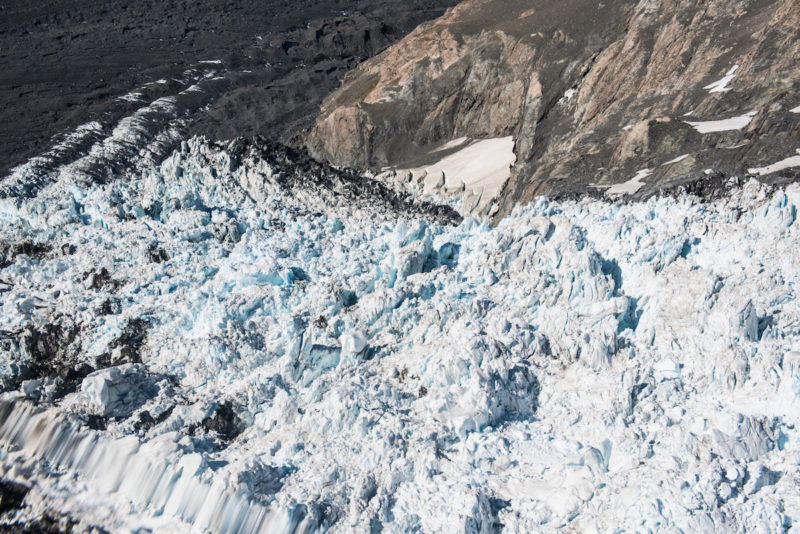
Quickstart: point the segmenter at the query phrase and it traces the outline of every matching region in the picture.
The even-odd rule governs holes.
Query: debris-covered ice
[[[405,220],[379,203],[330,196],[347,184],[317,183],[317,191],[288,185],[291,172],[264,161],[232,154],[193,139],[157,167],[99,185],[62,176],[29,199],[1,199],[0,312],[0,477],[26,490],[23,501],[2,514],[4,524],[21,524],[43,513],[114,531],[313,532],[419,532],[680,531],[690,532],[781,531],[800,521],[798,420],[800,387],[799,226],[800,187],[772,191],[752,182],[713,203],[687,196],[628,203],[594,200],[534,203],[517,209],[494,229],[472,218],[452,227],[420,219]]]

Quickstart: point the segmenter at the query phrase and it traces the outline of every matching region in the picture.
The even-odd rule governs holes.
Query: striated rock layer
[[[511,176],[492,213],[508,214],[515,204],[532,200],[536,194],[601,192],[610,184],[631,182],[609,193],[645,194],[659,188],[679,186],[721,176],[758,175],[772,181],[792,180],[798,175],[793,157],[800,144],[800,68],[800,4],[792,0],[734,2],[729,0],[702,2],[641,0],[600,3],[576,0],[555,3],[538,0],[466,0],[434,22],[423,24],[403,40],[348,74],[341,88],[327,99],[306,142],[312,153],[339,165],[374,168],[383,166],[410,167],[433,150],[459,138],[494,138],[514,135],[516,160]]]

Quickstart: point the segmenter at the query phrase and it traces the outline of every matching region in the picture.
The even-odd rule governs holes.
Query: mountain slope
[[[534,0],[467,0],[435,21],[418,28],[398,44],[349,73],[340,89],[328,98],[306,142],[312,153],[340,165],[376,168],[391,166],[401,168],[455,139],[514,136],[516,160],[509,182],[494,208],[503,217],[517,204],[532,200],[536,194],[584,193],[615,183],[627,182],[647,168],[642,193],[720,176],[768,175],[762,168],[793,156],[800,145],[800,66],[800,5],[791,0],[735,2],[728,0],[705,2],[643,0],[600,4],[583,0],[554,3]],[[794,179],[796,173],[786,169],[772,180]],[[620,190],[635,193],[637,181]]]
[[[287,134],[310,124],[323,97],[336,88],[346,71],[401,38],[421,22],[436,17],[456,1],[416,0],[401,3],[384,0],[224,0],[164,1],[16,0],[0,2],[0,128],[0,177],[32,157],[40,155],[79,126],[94,123],[106,131],[156,99],[170,97],[200,83],[203,89],[178,106],[178,119],[147,125],[150,136],[177,127],[183,136],[202,135],[215,139],[229,139],[245,135],[263,135],[286,142]],[[80,146],[75,146],[70,162],[82,156]],[[157,155],[163,159],[174,147],[173,143]]]

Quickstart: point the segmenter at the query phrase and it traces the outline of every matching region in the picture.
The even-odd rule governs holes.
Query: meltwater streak
[[[219,533],[274,533],[304,531],[302,518],[281,509],[272,509],[251,501],[246,496],[227,487],[220,480],[208,483],[199,477],[205,469],[201,455],[197,453],[182,455],[177,451],[174,442],[158,439],[142,443],[134,435],[113,440],[96,431],[81,429],[64,421],[63,415],[54,409],[43,410],[28,402],[9,398],[0,400],[0,444],[4,447],[19,448],[28,456],[82,476],[88,485],[107,494],[115,493],[158,515],[176,518],[197,528]]]

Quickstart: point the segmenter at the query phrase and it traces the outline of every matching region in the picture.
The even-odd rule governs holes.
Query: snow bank
[[[443,198],[455,198],[460,200],[463,214],[477,216],[486,215],[493,207],[510,175],[512,166],[516,160],[513,136],[478,140],[460,138],[449,142],[431,151],[431,154],[458,149],[435,163],[412,169],[395,171],[400,174],[410,173],[411,177],[421,183],[422,192],[437,195]]]
[[[740,65],[734,65],[726,74],[724,77],[704,87],[704,89],[707,89],[709,93],[724,92],[730,91],[728,84],[735,78],[735,73],[738,69]]]
[[[634,194],[646,184],[642,180],[653,173],[651,169],[641,169],[631,179],[626,182],[612,185],[607,190],[605,194],[611,196],[629,194]]]
[[[742,115],[720,120],[706,121],[685,121],[690,125],[696,129],[699,133],[711,133],[734,130],[740,130],[746,127],[757,113],[755,110]]]
[[[800,155],[789,157],[765,167],[748,169],[748,174],[759,175],[764,175],[769,174],[790,168],[800,166]],[[796,151],[800,154],[800,148]]]

